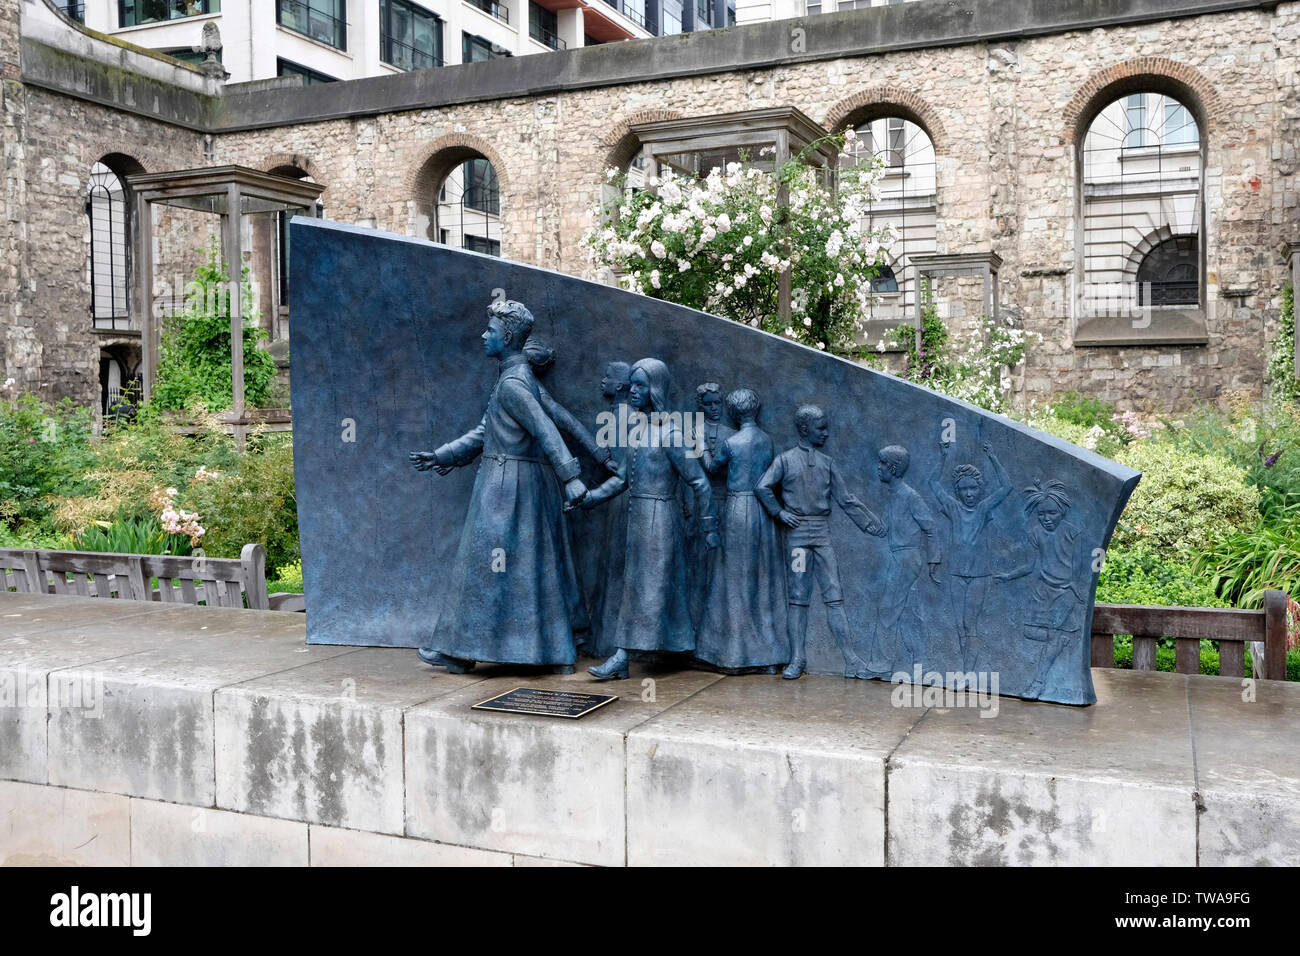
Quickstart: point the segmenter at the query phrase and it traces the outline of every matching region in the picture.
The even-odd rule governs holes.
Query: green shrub
[[[1300,381],[1296,378],[1295,351],[1294,287],[1289,284],[1283,288],[1282,296],[1281,319],[1278,332],[1272,344],[1267,367],[1267,378],[1270,383],[1272,398],[1276,401],[1300,402]]]
[[[1300,407],[1291,403],[1279,403],[1265,407],[1240,401],[1227,414],[1211,409],[1201,409],[1186,422],[1172,425],[1167,433],[1170,439],[1183,446],[1202,453],[1222,456],[1246,470],[1249,482],[1259,487],[1264,495],[1260,506],[1267,517],[1269,511],[1300,501]]]
[[[1077,422],[1059,418],[1050,413],[1039,412],[1030,416],[1025,423],[1031,427],[1055,436],[1073,444],[1110,458],[1116,457],[1123,446],[1120,440],[1110,431],[1095,425],[1087,425]]]
[[[1113,547],[1107,554],[1100,573],[1096,599],[1098,603],[1168,606],[1207,607],[1227,607],[1231,605],[1217,594],[1212,582],[1197,573],[1191,564],[1174,561],[1153,553],[1137,550],[1120,550]]]
[[[34,394],[0,400],[0,523],[22,535],[48,535],[54,532],[52,516],[60,496],[86,493],[94,487],[84,478],[95,460],[91,445],[93,415],[89,409],[75,408],[68,399],[56,404],[47,404]]]
[[[1262,608],[1264,592],[1269,589],[1279,589],[1294,597],[1300,595],[1300,504],[1293,504],[1276,512],[1270,520],[1260,522],[1251,530],[1232,533],[1206,547],[1195,559],[1195,569],[1206,577],[1220,595],[1234,607]]]
[[[249,453],[241,457],[234,467],[206,480],[191,482],[182,499],[186,507],[199,513],[207,532],[203,539],[204,552],[210,557],[237,557],[244,544],[256,542],[266,547],[268,567],[281,568],[300,558],[291,442],[284,435],[251,441]]]
[[[219,257],[215,239],[209,249],[209,262],[196,270],[196,280],[188,287],[185,309],[165,320],[159,356],[158,375],[152,399],[159,408],[181,411],[198,398],[210,409],[230,409],[233,403],[229,276]],[[270,354],[257,344],[268,336],[256,323],[249,271],[245,266],[241,286],[243,301],[243,344],[245,401],[250,408],[267,407],[276,377],[276,366]]]
[[[158,518],[152,515],[142,518],[129,518],[119,514],[116,520],[109,522],[100,521],[76,535],[71,542],[71,549],[82,551],[161,555],[165,554],[186,555],[191,554],[191,543],[188,536],[165,533]]]
[[[276,572],[276,578],[268,583],[268,591],[272,593],[279,592],[287,592],[302,593],[303,589],[302,570],[302,563],[300,559],[280,568]]]
[[[1187,562],[1230,534],[1248,532],[1259,525],[1260,490],[1248,484],[1246,470],[1221,457],[1204,455],[1169,442],[1135,442],[1120,453],[1119,460],[1144,474],[1120,519],[1112,544],[1119,550],[1142,550],[1179,562]]]
[[[1059,400],[1050,407],[1052,416],[1062,421],[1081,426],[1086,430],[1096,426],[1117,434],[1114,421],[1115,407],[1112,403],[1084,396],[1076,390],[1070,390],[1063,394]]]

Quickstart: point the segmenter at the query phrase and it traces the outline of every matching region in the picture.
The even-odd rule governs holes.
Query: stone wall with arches
[[[756,68],[665,76],[594,87],[577,82],[544,91],[229,132],[204,138],[53,94],[29,90],[51,132],[29,136],[28,183],[41,186],[27,201],[49,209],[49,217],[79,215],[75,186],[38,172],[45,156],[61,167],[70,128],[109,130],[113,141],[161,152],[171,166],[236,163],[264,169],[293,164],[324,185],[326,217],[409,235],[427,233],[427,207],[445,168],[467,155],[482,155],[494,164],[500,183],[501,253],[509,258],[594,278],[577,243],[600,196],[606,167],[628,162],[638,148],[630,129],[637,122],[794,105],[830,129],[878,116],[899,115],[921,125],[935,144],[938,253],[995,252],[1002,258],[1002,301],[1017,308],[1028,327],[1044,335],[1022,376],[1025,397],[1040,402],[1071,388],[1137,408],[1188,407],[1200,400],[1225,400],[1234,388],[1262,395],[1266,340],[1276,326],[1285,268],[1277,247],[1300,238],[1295,139],[1300,3],[1286,3],[1136,24],[828,58],[793,58]],[[1205,146],[1206,271],[1217,289],[1255,290],[1245,297],[1210,296],[1205,303],[1207,342],[1178,346],[1148,340],[1081,347],[1075,336],[1080,210],[1080,130],[1108,99],[1138,89],[1178,91],[1202,121]],[[64,310],[80,305],[70,292]]]

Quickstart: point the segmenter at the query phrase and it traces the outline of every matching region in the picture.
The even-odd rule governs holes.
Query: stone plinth
[[[1209,677],[1097,670],[1098,704],[1086,709],[993,698],[981,709],[917,704],[909,688],[829,677],[787,680],[633,668],[632,680],[595,687],[581,675],[543,677],[491,667],[455,678],[421,665],[411,650],[307,646],[302,615],[0,593],[0,728],[0,864],[292,865],[814,864],[1300,864],[1300,759],[1287,741],[1300,716],[1300,686]],[[612,692],[621,699],[579,722],[472,711],[470,705],[518,685]]]

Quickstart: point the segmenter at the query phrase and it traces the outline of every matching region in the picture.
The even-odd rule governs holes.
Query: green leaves
[[[183,410],[197,399],[213,410],[230,409],[233,403],[233,377],[230,322],[231,306],[230,280],[214,238],[208,247],[208,262],[197,270],[195,280],[186,288],[186,309],[165,319],[159,358],[158,379],[151,399],[162,409]],[[244,325],[242,336],[245,401],[250,408],[266,407],[276,378],[275,360],[257,344],[268,337],[256,324],[255,300],[248,269],[244,266],[241,290]]]

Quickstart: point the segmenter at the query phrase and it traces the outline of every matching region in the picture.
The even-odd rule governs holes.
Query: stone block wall
[[[90,163],[109,150],[135,155],[148,170],[233,162],[261,169],[293,164],[327,187],[323,197],[327,218],[412,235],[421,233],[449,150],[469,148],[492,160],[500,180],[504,256],[574,274],[592,276],[578,243],[608,164],[627,161],[630,124],[791,104],[829,125],[900,112],[924,124],[936,146],[939,253],[993,251],[1002,256],[1001,301],[1022,311],[1026,326],[1044,336],[1022,376],[1026,400],[1041,402],[1073,388],[1136,410],[1183,411],[1202,401],[1225,401],[1235,390],[1262,398],[1266,347],[1276,327],[1286,268],[1278,248],[1300,238],[1300,192],[1295,181],[1300,4],[1294,2],[1141,24],[805,61],[782,60],[764,68],[681,76],[305,122],[204,135],[41,90],[26,89],[25,123],[13,149],[28,158],[9,169],[5,188],[29,229],[43,237],[6,269],[27,269],[35,279],[6,279],[4,295],[26,297],[9,305],[6,368],[53,396],[87,396],[96,346],[86,316],[84,177]],[[1185,94],[1203,121],[1207,344],[1075,346],[1074,284],[1080,276],[1078,228],[1080,124],[1123,92],[1132,77]],[[1255,290],[1245,297],[1225,298],[1224,290]]]

